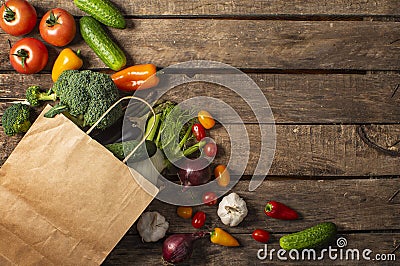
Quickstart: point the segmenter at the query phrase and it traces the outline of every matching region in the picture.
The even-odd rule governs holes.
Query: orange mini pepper
[[[56,60],[53,66],[52,73],[52,78],[53,82],[55,82],[63,71],[68,70],[77,70],[81,68],[83,64],[83,60],[80,57],[80,50],[79,50],[75,53],[72,49],[68,48],[66,48],[61,51]]]
[[[211,232],[211,236],[210,239],[212,243],[224,246],[229,246],[231,247],[240,246],[239,242],[231,235],[227,232],[220,228],[216,228]]]
[[[156,86],[159,82],[159,78],[156,75],[156,66],[152,64],[144,64],[138,65],[131,66],[115,73],[111,77],[114,82],[119,89],[123,91],[132,91],[146,89]]]

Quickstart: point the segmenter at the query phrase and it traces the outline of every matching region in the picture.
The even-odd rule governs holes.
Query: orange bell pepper
[[[76,54],[72,49],[68,48],[66,48],[61,51],[56,60],[53,66],[52,73],[52,78],[53,82],[55,82],[63,71],[68,70],[77,70],[81,68],[83,64],[83,60],[80,57],[80,50],[78,50]]]
[[[155,86],[159,84],[159,79],[156,75],[156,66],[152,64],[144,64],[138,65],[131,66],[115,73],[111,77],[114,82],[119,89],[123,91],[131,91],[147,89]]]
[[[210,239],[212,243],[224,246],[229,246],[231,247],[240,246],[239,242],[231,235],[227,232],[220,228],[216,228],[211,232],[211,236]]]

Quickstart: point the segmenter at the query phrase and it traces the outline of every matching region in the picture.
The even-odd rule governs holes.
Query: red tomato
[[[0,27],[7,33],[11,35],[17,36],[24,35],[32,31],[36,24],[37,18],[37,14],[35,8],[31,4],[24,0],[9,0],[1,6],[0,11],[1,16],[0,23]]]
[[[202,211],[199,211],[193,216],[192,221],[192,225],[193,227],[198,229],[202,227],[205,223],[206,218],[206,214]]]
[[[201,124],[202,124],[205,129],[210,129],[215,125],[215,121],[209,112],[208,112],[204,110],[200,110],[198,114],[198,119]]]
[[[206,192],[205,194],[204,192],[202,199],[204,204],[210,206],[217,204],[218,199],[215,193],[213,192]]]
[[[215,157],[217,153],[217,145],[215,143],[211,142],[209,143],[208,143],[204,146],[203,150],[205,155],[209,157]]]
[[[181,206],[177,208],[177,212],[178,216],[179,216],[185,219],[188,219],[192,217],[192,211],[193,213],[192,207],[187,207]]]
[[[11,64],[16,71],[20,73],[29,74],[36,73],[40,71],[46,66],[48,59],[48,51],[45,45],[40,41],[34,38],[28,37],[20,40],[14,44],[10,50],[9,56]]]
[[[225,165],[217,165],[214,170],[214,174],[218,184],[222,187],[225,187],[229,185],[230,181],[230,174],[228,170]]]
[[[261,229],[257,229],[253,231],[252,235],[253,239],[259,242],[263,243],[267,243],[269,240],[270,236],[269,232],[266,231]]]
[[[70,13],[63,9],[59,8],[55,8],[50,10],[45,14],[40,22],[39,27],[40,34],[44,41],[55,46],[61,47],[66,45],[70,43],[74,39],[76,32],[76,24],[74,18]]]
[[[192,127],[192,132],[195,137],[197,141],[201,141],[202,139],[206,137],[206,133],[204,127],[199,123],[194,123]]]

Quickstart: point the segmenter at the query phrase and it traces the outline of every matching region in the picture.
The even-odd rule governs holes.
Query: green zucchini
[[[313,248],[319,247],[324,244],[328,242],[336,235],[337,229],[335,224],[331,222],[324,222],[302,231],[283,236],[280,239],[280,245],[282,249],[288,250],[297,249],[297,250]]]
[[[80,9],[95,18],[95,19],[108,26],[116,28],[123,29],[126,27],[126,22],[121,12],[117,9],[113,3],[108,0],[74,0],[75,5]]]
[[[80,20],[80,29],[82,37],[89,46],[106,65],[111,69],[116,71],[121,69],[126,63],[126,57],[123,51],[119,47],[107,34],[100,23],[95,19],[89,16],[83,16]]]

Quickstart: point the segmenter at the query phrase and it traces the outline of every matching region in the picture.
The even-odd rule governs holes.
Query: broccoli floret
[[[2,119],[2,125],[6,134],[9,136],[12,136],[18,133],[23,133],[27,132],[31,125],[30,118],[30,109],[28,105],[18,103],[12,105],[5,110]]]
[[[26,99],[30,104],[32,106],[38,106],[40,105],[40,101],[45,101],[50,100],[55,101],[56,99],[57,98],[55,93],[51,94],[46,93],[48,92],[44,92],[40,91],[40,87],[38,86],[30,86],[26,91]]]
[[[108,75],[88,70],[79,71],[75,70],[66,70],[59,76],[52,89],[60,100],[60,103],[52,108],[45,116],[48,117],[52,117],[59,113],[67,111],[71,115],[78,119],[80,119],[83,126],[92,126],[110,106],[116,102],[119,98],[119,94],[118,89],[112,80]],[[111,110],[107,116],[95,127],[99,129],[104,129],[110,126],[122,116],[122,107],[119,105]]]

